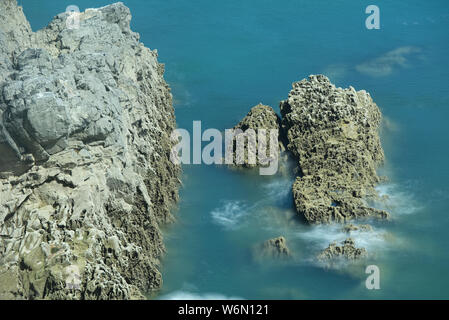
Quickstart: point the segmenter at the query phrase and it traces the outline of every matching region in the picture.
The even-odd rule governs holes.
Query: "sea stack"
[[[352,87],[345,89],[335,87],[325,75],[312,75],[307,79],[294,83],[287,100],[281,102],[282,125],[287,136],[289,149],[297,159],[300,173],[293,186],[293,193],[296,209],[310,223],[314,224],[338,222],[343,223],[356,218],[366,217],[387,218],[389,213],[368,206],[365,200],[370,197],[375,198],[377,193],[374,188],[380,181],[375,169],[384,161],[384,154],[379,140],[378,129],[381,122],[381,112],[366,90],[357,91]]]
[[[89,9],[79,15],[80,23],[77,28],[68,28],[68,13],[57,15],[46,28],[34,33],[15,0],[1,0],[0,5],[0,220],[0,299],[123,299],[142,298],[146,292],[158,289],[162,283],[158,260],[164,251],[160,225],[172,220],[170,208],[177,201],[180,167],[169,161],[171,146],[170,135],[176,126],[170,90],[163,77],[164,67],[157,61],[157,52],[146,48],[139,40],[139,35],[130,30],[131,15],[128,8],[119,2],[99,9]]]

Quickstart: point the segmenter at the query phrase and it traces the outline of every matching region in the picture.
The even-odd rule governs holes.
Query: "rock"
[[[0,67],[6,67],[5,69],[11,70],[15,58],[26,48],[30,47],[31,41],[31,28],[23,13],[22,8],[17,5],[16,0],[2,0],[0,3],[0,17],[1,21],[0,38]],[[0,73],[0,77],[3,77],[6,73]]]
[[[0,5],[0,83],[4,82],[5,77],[12,72],[14,64],[19,54],[26,48],[30,46],[31,40],[31,28],[28,22],[24,16],[21,7],[18,7],[15,0],[1,0]],[[1,163],[7,163],[11,166],[15,166],[20,158],[20,152],[5,129],[1,120],[0,121],[0,155],[0,172],[1,170]],[[3,112],[3,108],[0,104],[0,119],[4,117]],[[29,162],[25,158],[25,163]]]
[[[286,241],[284,237],[281,236],[276,238],[270,239],[266,241],[261,245],[260,250],[260,254],[262,257],[277,258],[286,258],[291,256],[290,250],[287,246]]]
[[[80,29],[66,29],[67,12],[56,16],[46,28],[34,33],[14,0],[1,0],[0,5],[0,72],[0,235],[0,298],[33,299],[128,299],[143,298],[145,293],[161,288],[162,278],[159,269],[159,259],[164,250],[160,225],[173,220],[170,210],[177,200],[180,168],[171,162],[169,156],[172,145],[170,136],[176,125],[170,90],[163,77],[164,67],[158,63],[156,51],[151,51],[139,42],[139,35],[130,30],[131,15],[128,8],[119,3],[80,13]]]
[[[375,185],[380,181],[375,169],[384,161],[384,154],[379,140],[378,131],[381,120],[381,112],[366,91],[357,91],[351,87],[346,89],[336,88],[324,75],[312,75],[307,79],[294,83],[288,99],[281,102],[282,125],[287,136],[289,150],[297,157],[300,173],[293,186],[293,195],[297,211],[304,216],[309,223],[345,222],[354,218],[367,217],[388,218],[388,212],[367,206],[365,198],[376,197]]]
[[[271,107],[261,104],[259,104],[250,109],[249,113],[232,129],[237,130],[241,130],[241,134],[236,132],[233,144],[229,146],[235,154],[238,149],[238,143],[239,137],[245,142],[242,157],[235,156],[234,161],[234,165],[240,166],[246,168],[250,168],[262,166],[266,166],[268,161],[275,157],[279,158],[279,153],[283,150],[283,146],[280,140],[281,136],[280,130],[281,126],[280,118]],[[266,130],[264,145],[261,145],[261,139],[259,139],[259,134],[264,135],[259,130]],[[248,137],[251,132],[247,130],[253,130],[254,141],[248,138],[244,138],[244,136]],[[274,130],[277,135],[270,139],[270,130]],[[259,157],[258,149],[260,148],[266,152],[262,153],[263,157]],[[273,151],[271,151],[272,142],[275,143]],[[252,157],[255,161],[250,161]]]
[[[267,130],[272,129],[279,130],[280,126],[280,118],[271,107],[260,103],[252,108],[249,112],[233,129],[240,129],[245,132],[248,129],[258,130],[259,129],[265,129]]]
[[[356,248],[354,240],[349,238],[342,242],[340,246],[335,242],[331,243],[328,248],[322,251],[318,256],[318,260],[325,262],[330,262],[335,259],[342,258],[349,260],[356,260],[365,257],[367,254],[366,249],[362,248]]]
[[[373,230],[371,226],[367,224],[357,225],[352,224],[348,224],[343,227],[342,231],[348,233],[355,231],[361,231],[368,232],[373,231]]]

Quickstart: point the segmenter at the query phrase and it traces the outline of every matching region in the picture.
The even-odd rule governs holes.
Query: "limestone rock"
[[[270,239],[264,242],[260,248],[260,252],[261,256],[265,257],[274,258],[285,258],[291,256],[290,250],[287,246],[286,241],[284,237],[281,236],[276,238]]]
[[[355,247],[355,243],[353,239],[348,238],[339,245],[335,242],[331,243],[328,248],[322,251],[318,256],[318,260],[325,262],[329,262],[339,258],[343,258],[349,260],[356,260],[365,257],[367,254],[366,249],[360,248]]]
[[[240,136],[245,143],[243,150],[244,150],[244,154],[240,152],[240,157],[235,156],[234,164],[247,168],[262,166],[264,166],[274,157],[279,158],[280,151],[284,148],[280,140],[281,136],[280,130],[281,126],[281,122],[279,117],[271,107],[261,104],[259,104],[250,109],[249,113],[232,129],[237,130],[241,130],[241,133],[236,133],[233,144],[227,147],[232,148],[234,155],[238,149],[238,140]],[[270,139],[270,130],[275,130],[276,134],[277,135]],[[252,130],[254,133],[254,139],[247,138],[251,132],[247,130]],[[265,130],[265,135],[259,130]],[[252,156],[255,161],[249,161]],[[265,140],[259,138],[264,136]],[[259,158],[259,154],[264,156]],[[273,151],[271,151],[272,145],[273,147]],[[258,151],[262,149],[261,153]]]
[[[44,29],[33,33],[15,0],[1,0],[0,5],[0,69],[0,196],[0,298],[33,299],[123,299],[142,298],[146,292],[158,289],[162,283],[158,260],[164,251],[160,225],[171,220],[170,208],[176,202],[180,168],[171,162],[169,156],[172,145],[170,135],[176,126],[170,90],[163,77],[164,67],[158,63],[156,51],[152,51],[139,42],[139,35],[130,30],[131,15],[128,8],[119,3],[81,13],[79,30],[66,28],[67,13],[60,14]]]
[[[245,132],[247,129],[251,129],[255,130],[260,129],[265,129],[267,130],[272,129],[279,130],[280,126],[280,118],[271,107],[260,103],[252,108],[249,112],[235,127],[235,129],[240,129]]]
[[[3,81],[3,77],[7,74],[6,70],[11,70],[17,55],[21,53],[24,49],[29,47],[31,42],[31,28],[22,11],[21,7],[17,6],[16,0],[2,0],[0,3],[0,17],[2,26],[0,29],[0,68],[3,72],[0,73],[0,81]]]
[[[336,88],[324,75],[312,75],[307,79],[294,83],[288,99],[281,102],[282,125],[286,133],[288,141],[288,148],[297,158],[301,173],[294,183],[293,192],[296,209],[311,223],[345,222],[354,218],[369,217],[387,218],[389,213],[367,206],[365,199],[377,196],[374,187],[380,180],[376,173],[377,166],[381,164],[385,156],[379,141],[378,130],[381,119],[381,112],[366,91],[357,91],[351,87],[346,89]]]
[[[352,224],[348,224],[344,226],[342,230],[347,233],[350,233],[354,231],[360,231],[369,232],[373,230],[371,226],[367,224],[357,225]]]

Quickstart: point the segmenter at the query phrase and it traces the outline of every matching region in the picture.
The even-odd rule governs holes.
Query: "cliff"
[[[162,283],[158,260],[164,251],[160,225],[172,220],[170,209],[177,197],[180,168],[171,162],[169,156],[172,145],[170,135],[175,126],[174,112],[170,90],[163,77],[164,68],[157,60],[157,52],[149,50],[139,40],[139,35],[130,30],[131,15],[128,8],[119,3],[80,13],[80,28],[67,28],[67,12],[56,16],[45,29],[33,33],[16,0],[1,0],[0,6],[0,299],[122,299],[141,298],[145,292],[158,289]]]

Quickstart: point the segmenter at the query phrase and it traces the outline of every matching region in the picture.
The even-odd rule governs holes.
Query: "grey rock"
[[[171,162],[169,156],[172,145],[170,135],[176,126],[170,90],[163,77],[164,68],[157,60],[157,52],[149,49],[139,42],[139,35],[130,30],[131,15],[128,8],[118,3],[98,9],[89,9],[82,13],[80,28],[72,30],[66,28],[67,13],[56,16],[45,29],[33,33],[15,0],[1,0],[0,5],[0,69],[0,227],[0,299],[122,299],[143,298],[145,293],[159,289],[162,283],[159,260],[164,251],[160,225],[173,220],[170,210],[177,200],[180,168]],[[66,287],[74,269],[79,282],[76,287]]]

